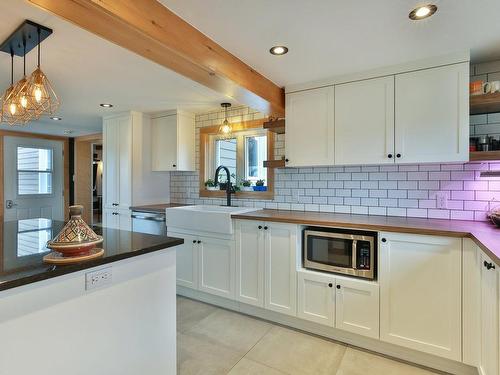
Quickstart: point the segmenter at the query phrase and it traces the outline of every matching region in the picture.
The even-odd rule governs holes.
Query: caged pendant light
[[[231,103],[221,103],[221,107],[223,107],[225,111],[225,118],[223,122],[220,126],[219,128],[219,132],[220,138],[227,139],[232,137],[232,127],[227,118],[227,112],[229,107],[231,107]]]
[[[11,84],[4,93],[1,98],[1,121],[9,124],[10,125],[17,125],[26,123],[26,110],[20,105],[18,96],[17,95],[17,85],[18,84],[14,85],[14,54],[15,53],[11,52]]]
[[[58,108],[59,108],[60,102],[49,80],[40,67],[40,57],[41,53],[40,48],[40,38],[41,30],[38,28],[38,44],[37,46],[38,50],[37,67],[33,73],[30,76],[25,84],[24,91],[26,93],[31,106],[31,109],[34,113],[37,119],[44,115],[54,115]]]

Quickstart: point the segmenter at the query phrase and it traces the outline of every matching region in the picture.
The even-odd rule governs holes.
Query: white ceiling
[[[408,14],[414,7],[430,2],[418,0],[254,0],[160,0],[163,4],[225,48],[268,78],[282,86],[316,80],[338,75],[371,69],[470,49],[474,61],[489,61],[500,57],[500,0],[433,0],[439,9],[433,17],[416,22],[409,20]],[[272,56],[268,51],[273,45],[287,45],[290,51],[286,56]]]
[[[179,108],[198,113],[218,108],[220,102],[229,100],[224,96],[179,75],[167,69],[85,31],[22,0],[0,0],[0,43],[10,35],[26,18],[54,29],[54,33],[42,43],[42,69],[51,81],[62,102],[58,115],[64,119],[58,122],[47,119],[12,129],[58,135],[63,135],[64,129],[74,130],[73,136],[92,133],[101,131],[101,115],[130,110],[150,112]],[[0,52],[0,91],[5,90],[10,83],[10,55]],[[27,65],[28,75],[36,66],[36,49],[28,55]],[[17,58],[15,69],[16,75],[15,80],[19,80],[22,73],[22,60]],[[116,105],[111,109],[102,109],[99,104],[108,102]],[[2,124],[0,129],[8,129],[8,125]]]

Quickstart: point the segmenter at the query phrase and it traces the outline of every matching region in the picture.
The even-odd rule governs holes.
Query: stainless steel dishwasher
[[[160,235],[167,235],[166,218],[165,213],[157,213],[138,211],[132,211],[132,231],[137,232]]]

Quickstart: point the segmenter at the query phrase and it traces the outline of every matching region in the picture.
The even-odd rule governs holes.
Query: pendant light
[[[38,27],[38,46],[37,44],[38,52],[37,67],[28,80],[26,84],[26,91],[32,107],[31,108],[34,112],[37,119],[43,115],[53,115],[57,110],[59,108],[60,102],[50,82],[47,77],[40,68],[40,54],[41,56],[40,45],[41,42],[40,37],[41,31]]]
[[[26,123],[34,119],[38,119],[35,109],[28,91],[28,81],[26,75],[26,41],[27,40],[23,39],[23,47],[24,51],[23,58],[23,77],[16,85],[14,89],[14,94],[17,99],[18,107],[21,112],[20,114],[23,118],[23,123]]]
[[[224,139],[231,138],[232,136],[232,127],[227,118],[227,112],[229,107],[231,107],[231,103],[221,103],[221,107],[223,107],[225,111],[225,118],[223,122],[219,128],[219,135]]]
[[[11,84],[4,93],[1,99],[1,118],[2,122],[6,122],[10,125],[25,124],[25,111],[21,105],[19,104],[19,100],[16,94],[16,85],[14,85],[14,54],[15,53],[11,52]]]

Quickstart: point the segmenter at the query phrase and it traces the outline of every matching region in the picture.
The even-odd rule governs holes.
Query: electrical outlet
[[[86,273],[86,282],[85,286],[86,290],[90,290],[100,288],[112,284],[112,267],[106,268]]]
[[[436,195],[436,205],[438,209],[447,209],[448,207],[448,193],[444,192],[437,192]]]
[[[300,195],[300,191],[297,189],[293,190],[292,191],[292,199],[294,203],[299,203]]]

